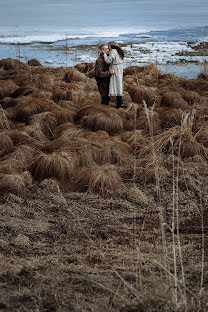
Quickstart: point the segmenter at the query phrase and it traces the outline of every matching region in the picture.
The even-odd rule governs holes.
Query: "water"
[[[20,57],[23,62],[36,57],[43,63],[49,63],[53,66],[66,65],[70,66],[81,61],[94,61],[97,56],[97,48],[90,46],[108,42],[113,39],[130,47],[130,43],[142,44],[147,50],[152,48],[153,44],[157,44],[161,65],[166,64],[168,69],[170,60],[177,63],[178,59],[171,52],[174,43],[186,42],[208,41],[208,1],[178,0],[135,0],[64,0],[59,1],[55,0],[20,0],[16,1],[8,0],[0,0],[0,59],[10,57],[15,58]],[[146,53],[139,54],[135,48],[131,50],[132,57],[129,62],[127,56],[127,66],[130,62],[134,64],[150,62],[155,62],[155,51],[148,60]],[[186,59],[187,62],[200,62],[206,59],[206,55],[204,59]],[[65,50],[66,44],[69,49],[66,56]],[[183,45],[178,44],[179,52]],[[80,45],[89,47],[83,49]]]

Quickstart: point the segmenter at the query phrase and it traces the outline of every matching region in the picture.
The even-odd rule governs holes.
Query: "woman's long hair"
[[[114,45],[110,45],[112,49],[116,49],[118,53],[122,60],[124,57],[124,51],[119,47]]]

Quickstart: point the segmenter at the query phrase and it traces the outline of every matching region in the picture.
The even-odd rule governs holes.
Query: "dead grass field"
[[[133,312],[152,311],[203,312],[208,311],[208,263],[207,258],[208,204],[208,81],[206,76],[200,75],[198,79],[189,80],[161,74],[154,65],[143,67],[130,67],[124,70],[124,81],[126,110],[114,109],[115,99],[111,100],[109,107],[100,106],[100,98],[93,76],[93,64],[88,63],[80,64],[72,68],[49,68],[41,66],[38,61],[32,60],[26,64],[10,59],[0,60],[0,204],[1,209],[0,264],[0,311],[34,312],[64,311]]]

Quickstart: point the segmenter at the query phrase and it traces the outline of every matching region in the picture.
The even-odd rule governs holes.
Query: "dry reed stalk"
[[[7,119],[9,118],[9,115],[7,111],[2,108],[1,103],[0,105],[0,129],[11,129],[9,128],[13,127],[13,122],[12,124],[11,120]]]
[[[42,154],[35,158],[28,167],[28,169],[36,180],[43,180],[48,178],[52,178],[56,179],[62,183],[64,184],[70,181],[71,176],[75,169],[75,159],[69,153],[61,152],[57,153],[53,153],[50,155]]]
[[[150,124],[146,112],[145,114],[145,110],[141,111],[143,112],[140,112],[139,116],[136,121],[136,128],[144,131],[142,132],[147,135],[149,134],[149,128]],[[161,129],[161,120],[159,114],[153,109],[152,108],[155,106],[151,106],[153,107],[150,109],[151,115],[151,126],[154,133],[155,134],[157,134]]]
[[[123,182],[115,166],[107,164],[108,165],[100,166],[94,166],[86,168],[81,169],[80,171],[73,176],[73,187],[77,190],[81,192],[89,191],[90,193],[103,195],[120,193],[120,192],[123,188],[124,187]]]

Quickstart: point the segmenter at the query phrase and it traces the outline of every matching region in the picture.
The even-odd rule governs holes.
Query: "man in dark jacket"
[[[109,86],[111,74],[112,75],[116,73],[116,70],[109,70],[109,65],[105,63],[103,55],[103,52],[108,53],[108,46],[102,45],[100,47],[100,55],[95,64],[95,76],[99,92],[101,96],[101,104],[108,105],[109,103],[110,98],[109,95]]]

